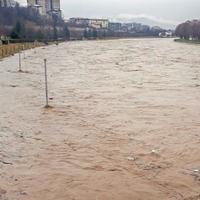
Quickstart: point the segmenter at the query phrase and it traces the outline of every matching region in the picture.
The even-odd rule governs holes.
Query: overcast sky
[[[157,20],[160,22],[173,23],[175,24],[184,21],[188,19],[200,18],[200,0],[61,0],[61,8],[65,17],[65,18],[72,17],[105,17],[111,19],[133,19],[139,17],[145,17],[153,20]],[[24,4],[27,0],[18,0],[19,2]]]

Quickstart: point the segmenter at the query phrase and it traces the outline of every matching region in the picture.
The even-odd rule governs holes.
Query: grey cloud
[[[116,19],[123,15],[130,18],[131,15],[133,19],[136,15],[143,15],[149,18],[160,21],[173,23],[186,20],[187,19],[200,18],[199,12],[200,8],[200,4],[199,0],[61,0],[62,9],[65,17],[72,17],[76,16],[85,17],[103,17],[112,18]],[[24,0],[20,0],[18,1],[24,4],[26,1]]]

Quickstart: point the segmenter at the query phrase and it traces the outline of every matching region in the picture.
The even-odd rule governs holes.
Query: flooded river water
[[[120,40],[71,42],[34,49],[26,51],[22,63],[23,73],[18,73],[18,55],[0,60],[0,200],[7,200],[168,200],[198,200],[200,196],[200,55],[200,46],[176,43],[171,39],[126,39]],[[44,77],[43,58],[47,59],[49,87],[49,93],[51,109],[45,109]]]

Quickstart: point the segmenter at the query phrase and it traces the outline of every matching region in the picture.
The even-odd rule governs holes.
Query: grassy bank
[[[0,59],[13,55],[20,52],[21,51],[35,48],[41,46],[45,45],[44,44],[44,43],[37,42],[34,42],[30,43],[16,43],[12,44],[12,43],[5,45],[0,45]]]
[[[192,40],[178,39],[173,40],[176,42],[179,42],[191,44],[200,44],[200,40]]]

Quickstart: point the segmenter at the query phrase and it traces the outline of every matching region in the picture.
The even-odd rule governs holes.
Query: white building
[[[159,33],[159,37],[165,38],[172,37],[173,36],[173,32],[171,31],[167,31]]]
[[[107,29],[109,25],[109,20],[107,19],[97,19],[81,18],[70,18],[69,21],[69,23],[76,25],[83,26],[87,26],[92,28],[101,29]]]
[[[109,20],[107,19],[90,19],[89,22],[89,26],[93,27],[94,28],[98,28],[96,29],[100,28],[107,29],[109,25]]]

